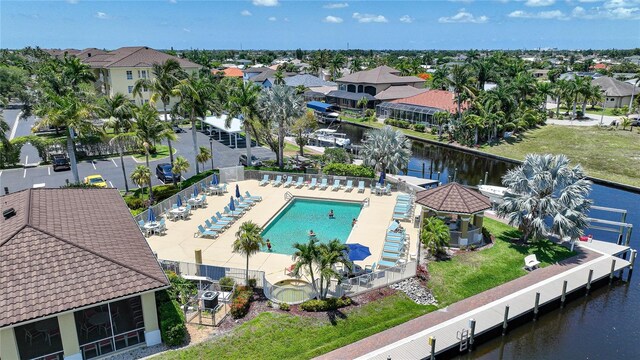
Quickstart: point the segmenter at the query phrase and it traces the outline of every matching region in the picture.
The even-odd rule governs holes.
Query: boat
[[[319,129],[311,133],[309,137],[311,141],[315,146],[328,147],[339,147],[347,149],[351,147],[351,142],[347,135],[343,133],[338,133],[337,130],[331,129]]]
[[[489,198],[493,203],[497,203],[499,204],[503,202],[503,198],[505,193],[509,188],[504,187],[489,185],[479,185],[478,188],[481,193]]]

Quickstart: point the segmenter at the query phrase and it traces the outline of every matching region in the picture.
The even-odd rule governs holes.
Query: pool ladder
[[[369,197],[365,198],[362,202],[362,207],[368,207],[370,204],[370,198]]]
[[[285,201],[288,201],[294,197],[293,194],[288,191],[284,194],[284,197]]]

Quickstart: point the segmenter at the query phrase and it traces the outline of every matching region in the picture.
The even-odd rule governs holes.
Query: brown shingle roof
[[[26,190],[1,197],[2,211],[12,207],[16,210],[16,215],[8,219],[0,218],[0,304],[0,327],[133,294],[164,287],[169,284],[166,277],[117,190],[113,189],[27,189]]]
[[[146,47],[138,46],[136,47],[124,47],[111,51],[107,52],[97,49],[86,49],[78,54],[82,61],[94,68],[136,67],[149,67],[156,63],[162,63],[169,59],[174,59],[184,68],[199,68],[201,66],[185,59],[180,58]]]
[[[345,76],[337,80],[337,82],[356,83],[379,84],[410,83],[424,83],[423,79],[413,76],[400,76],[400,72],[393,68],[386,66],[380,66],[370,70],[356,72]]]
[[[392,86],[374,96],[377,100],[387,101],[397,99],[405,98],[417,95],[423,93],[428,90],[423,88],[422,89],[407,85],[401,85],[397,86]]]
[[[418,192],[416,195],[416,203],[435,211],[462,214],[473,214],[490,208],[491,204],[489,198],[477,192],[464,187],[457,183],[450,183],[436,188]]]

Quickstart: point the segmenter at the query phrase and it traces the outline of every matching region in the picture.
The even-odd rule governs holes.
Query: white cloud
[[[243,10],[239,13],[243,16],[252,16],[252,13],[248,10]]]
[[[110,19],[110,17],[107,13],[103,12],[96,12],[95,17],[99,19],[106,20],[106,19]]]
[[[333,16],[329,15],[331,16],[326,16],[323,20],[323,22],[330,23],[342,23],[343,21],[343,19],[339,17]]]
[[[571,17],[579,19],[600,19],[623,20],[640,20],[640,7],[628,7],[606,8],[597,7],[586,9],[580,6],[576,6],[571,13]]]
[[[449,17],[440,17],[437,22],[444,23],[486,23],[489,18],[483,15],[481,16],[475,16],[469,12],[467,12],[463,7],[458,13],[453,16]]]
[[[629,8],[631,7],[640,5],[640,0],[609,0],[605,2],[603,6],[610,9],[615,8]]]
[[[270,7],[277,6],[279,5],[279,1],[277,0],[252,0],[253,5],[257,6],[261,6]]]
[[[363,14],[356,12],[351,16],[355,19],[360,23],[387,23],[388,21],[385,16],[381,15],[369,14]]]
[[[525,4],[526,6],[535,7],[541,7],[553,5],[555,2],[555,0],[527,0]]]
[[[191,30],[187,28],[183,28],[183,31],[189,33],[191,32]]]
[[[399,18],[400,22],[407,23],[412,23],[414,19],[408,15],[405,15]]]
[[[334,9],[345,8],[349,6],[349,4],[347,3],[331,3],[329,4],[323,5],[323,8],[328,9]]]
[[[277,21],[277,18],[273,16],[272,16],[267,19],[270,21]]]
[[[518,18],[544,19],[568,20],[569,17],[559,10],[543,11],[535,13],[527,12],[519,10],[510,13],[507,17]]]

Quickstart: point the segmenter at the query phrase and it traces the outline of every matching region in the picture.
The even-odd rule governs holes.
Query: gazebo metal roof
[[[433,211],[460,214],[474,214],[485,210],[491,208],[491,203],[488,197],[454,182],[436,188],[418,192],[416,195],[416,203],[417,203]]]

